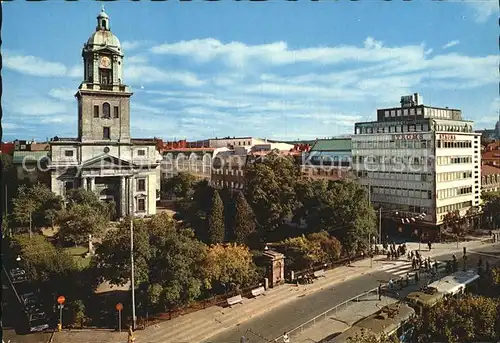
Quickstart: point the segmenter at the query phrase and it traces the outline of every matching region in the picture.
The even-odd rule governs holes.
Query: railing
[[[356,302],[361,298],[372,293],[378,293],[378,287],[377,287],[347,300],[320,314],[304,323],[291,330],[287,331],[287,333],[290,337],[294,332],[300,331],[298,332],[303,332],[305,329],[314,325],[318,322],[325,319],[333,312],[337,313],[340,308],[344,306],[346,308],[352,302]],[[279,336],[272,342],[277,342],[283,339],[283,335]]]

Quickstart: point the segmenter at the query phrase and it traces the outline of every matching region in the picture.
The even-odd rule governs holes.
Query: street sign
[[[116,310],[118,311],[122,311],[123,307],[124,306],[120,303],[117,303],[116,306]]]
[[[57,298],[57,302],[62,305],[65,301],[65,297],[64,296],[60,296]]]

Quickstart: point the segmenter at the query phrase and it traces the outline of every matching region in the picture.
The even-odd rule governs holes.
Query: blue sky
[[[408,2],[360,1],[291,2],[275,0],[259,3],[228,1],[183,3],[172,1],[163,3],[119,1],[106,3],[105,7],[111,21],[111,30],[120,39],[125,56],[124,82],[132,86],[131,114],[132,135],[136,137],[161,137],[165,139],[194,139],[217,136],[251,136],[284,139],[307,139],[352,133],[354,122],[375,119],[376,108],[398,106],[400,96],[419,92],[427,105],[460,108],[467,119],[475,120],[477,128],[494,127],[500,103],[498,92],[498,2],[494,0],[467,2],[443,2],[424,0]],[[56,135],[74,138],[77,133],[77,105],[73,96],[83,78],[81,48],[95,29],[100,3],[87,0],[76,2],[53,1],[37,3],[18,1],[3,3],[3,118],[4,140],[18,138],[42,140]]]

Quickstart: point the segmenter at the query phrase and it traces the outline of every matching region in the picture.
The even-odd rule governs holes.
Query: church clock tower
[[[123,54],[120,43],[117,37],[113,35],[110,29],[110,20],[103,8],[97,17],[97,24],[96,29],[82,49],[82,54],[84,66],[84,77],[76,96],[78,103],[78,139],[82,142],[130,143],[130,98],[132,94],[128,86],[123,83]]]

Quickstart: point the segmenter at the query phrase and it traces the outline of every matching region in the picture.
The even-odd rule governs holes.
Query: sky
[[[464,118],[475,121],[476,128],[493,128],[498,117],[500,102],[498,87],[498,4],[497,0],[459,1],[433,1],[429,0],[399,1],[366,0],[356,2],[340,1],[298,1],[272,0],[265,2],[234,1],[200,2],[135,2],[123,0],[106,3],[105,10],[110,18],[111,31],[120,39],[125,56],[123,81],[131,87],[134,94],[131,99],[131,131],[133,138],[160,137],[165,140],[194,139],[230,136],[249,136],[287,140],[329,137],[353,133],[354,122],[375,120],[377,108],[398,106],[401,96],[420,92],[426,105],[462,109]],[[71,2],[53,1],[35,3],[23,1],[3,2],[2,48],[3,60],[3,140],[59,137],[77,137],[77,104],[74,96],[83,78],[82,47],[94,30],[101,3],[89,0]]]

